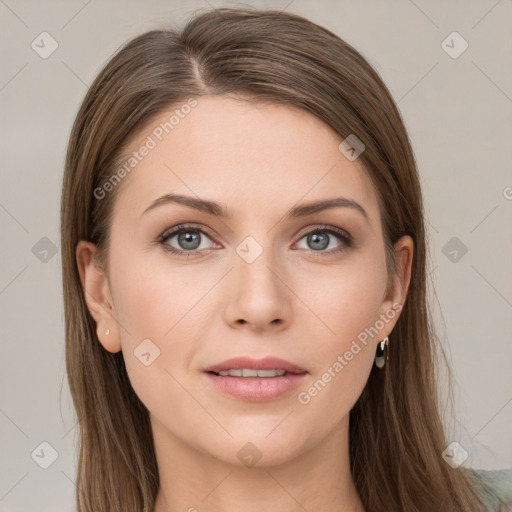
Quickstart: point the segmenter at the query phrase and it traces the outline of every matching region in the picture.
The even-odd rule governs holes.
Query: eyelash
[[[206,232],[194,225],[190,224],[185,224],[177,226],[170,231],[168,230],[161,235],[157,241],[162,247],[166,251],[175,255],[180,256],[187,257],[196,255],[202,252],[208,252],[216,249],[205,249],[201,250],[197,249],[187,251],[179,250],[164,242],[167,240],[182,233],[191,231],[198,232],[205,235],[212,240],[212,237]],[[321,232],[331,234],[336,236],[344,243],[337,248],[326,251],[317,251],[311,250],[311,252],[320,254],[324,253],[329,255],[342,253],[348,248],[352,246],[352,239],[350,235],[344,231],[332,226],[323,225],[319,225],[310,230],[305,232],[300,236],[299,241],[311,233]]]

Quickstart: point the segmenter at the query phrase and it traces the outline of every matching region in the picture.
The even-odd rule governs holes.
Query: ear
[[[109,283],[104,271],[98,264],[95,258],[97,248],[95,244],[85,241],[80,241],[77,246],[76,253],[76,258],[85,300],[91,315],[96,322],[96,330],[98,339],[104,348],[111,353],[115,353],[121,351],[121,346],[118,325],[115,319],[115,314]],[[107,329],[110,333],[107,335]]]
[[[389,335],[393,329],[399,317],[407,296],[410,282],[414,248],[414,243],[412,239],[409,235],[403,235],[394,245],[395,250],[394,254],[396,265],[396,275],[390,276],[390,280],[384,301],[381,308],[381,314],[385,315],[388,320],[386,324],[384,337]],[[396,312],[391,315],[392,311]]]

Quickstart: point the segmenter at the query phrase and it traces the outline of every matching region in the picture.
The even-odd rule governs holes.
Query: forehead
[[[195,107],[182,109],[177,105],[153,118],[132,140],[126,153],[121,160],[123,165],[130,161],[132,165],[120,188],[116,208],[142,212],[150,202],[165,193],[182,193],[225,203],[234,215],[263,215],[262,203],[268,211],[288,210],[294,203],[344,196],[362,203],[375,224],[379,218],[377,200],[373,185],[359,158],[351,162],[337,148],[342,140],[331,128],[311,114],[300,109],[282,105],[263,103],[239,97],[217,96],[204,96],[196,99]]]

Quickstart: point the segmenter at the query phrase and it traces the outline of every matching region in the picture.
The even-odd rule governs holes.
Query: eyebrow
[[[233,215],[229,212],[225,206],[213,201],[177,194],[166,194],[153,201],[144,211],[141,216],[156,208],[170,203],[179,204],[211,215],[225,219],[231,219]],[[322,211],[333,208],[342,207],[350,208],[359,212],[369,224],[369,218],[367,212],[360,204],[353,200],[341,196],[335,198],[305,203],[301,205],[293,207],[285,214],[284,218],[288,219],[304,217]]]

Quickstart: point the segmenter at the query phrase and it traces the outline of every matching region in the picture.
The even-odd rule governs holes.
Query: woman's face
[[[262,457],[258,464],[277,464],[307,451],[348,424],[348,413],[360,395],[372,369],[376,345],[394,328],[408,283],[412,244],[407,236],[396,247],[405,269],[388,291],[383,237],[376,193],[359,159],[348,159],[338,147],[342,139],[314,116],[296,109],[229,98],[205,96],[190,108],[176,107],[180,114],[169,123],[173,111],[162,113],[133,143],[130,150],[137,153],[119,187],[112,224],[107,280],[91,265],[86,265],[89,285],[88,302],[98,325],[98,338],[110,352],[122,351],[132,386],[149,411],[153,427],[163,436],[227,462],[242,465],[246,454]],[[242,355],[259,360],[269,357],[280,358],[303,370],[302,374],[271,377],[215,376],[204,369]],[[216,202],[220,211],[202,206],[199,210],[164,198],[169,194],[188,197],[191,203]],[[303,207],[344,197],[345,205],[327,208]],[[113,309],[90,305],[101,294]],[[174,232],[185,224],[184,234]],[[229,216],[216,215],[225,210]]]

